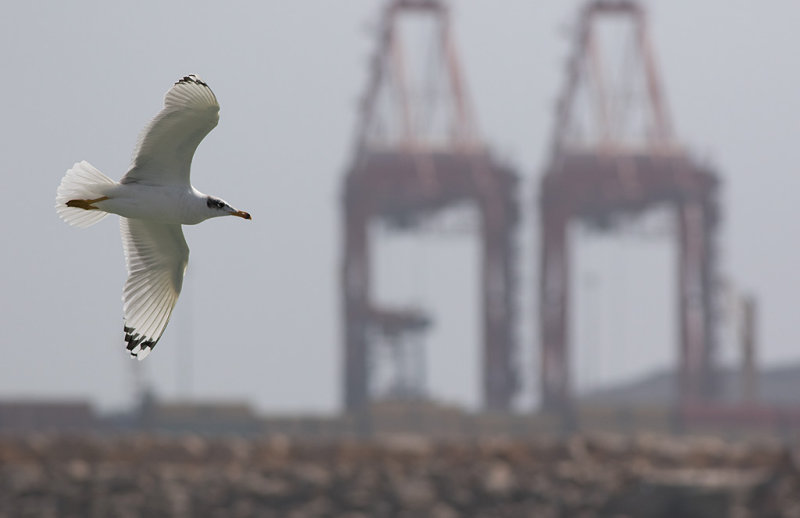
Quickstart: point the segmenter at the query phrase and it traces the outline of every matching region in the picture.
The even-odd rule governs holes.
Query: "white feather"
[[[120,226],[128,273],[123,294],[124,318],[127,347],[133,356],[143,359],[157,343],[166,327],[181,290],[185,270],[188,263],[189,249],[184,238],[181,225],[126,218],[120,218]]]
[[[166,93],[163,108],[141,133],[133,158],[131,168],[122,179],[120,183],[142,183],[150,185],[190,185],[190,167],[195,150],[204,137],[217,125],[219,118],[219,104],[211,89],[194,74],[181,79]]]
[[[101,210],[86,210],[74,207],[69,207],[65,204],[71,200],[87,200],[100,198],[106,195],[109,189],[115,187],[117,183],[105,175],[86,161],[82,161],[73,165],[62,179],[57,191],[56,202],[56,210],[59,216],[68,224],[80,227],[88,227],[102,220],[108,213]]]

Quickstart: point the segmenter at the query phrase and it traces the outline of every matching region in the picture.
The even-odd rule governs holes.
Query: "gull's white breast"
[[[107,195],[110,199],[94,204],[100,209],[128,218],[155,221],[166,224],[186,224],[193,225],[207,219],[206,196],[201,194],[192,187],[187,188],[179,185],[159,185],[155,186],[135,183],[117,184],[107,189]]]

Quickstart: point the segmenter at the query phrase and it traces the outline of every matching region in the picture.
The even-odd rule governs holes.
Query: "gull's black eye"
[[[218,200],[216,204],[217,208],[221,208],[220,209],[225,207],[225,203],[220,200]]]

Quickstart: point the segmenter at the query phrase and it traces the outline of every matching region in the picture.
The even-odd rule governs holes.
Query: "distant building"
[[[85,401],[23,400],[17,401],[0,401],[0,432],[5,433],[34,432],[83,432],[97,430],[101,425],[91,405]]]
[[[192,433],[212,435],[221,434],[252,435],[260,433],[262,429],[261,420],[247,403],[241,402],[165,402],[151,401],[141,407],[138,423],[138,428],[143,431],[162,433]]]

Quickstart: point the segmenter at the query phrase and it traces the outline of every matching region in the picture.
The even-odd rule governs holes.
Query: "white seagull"
[[[130,168],[120,182],[115,182],[85,161],[77,163],[66,173],[57,190],[56,209],[60,217],[71,226],[86,227],[95,224],[109,213],[120,214],[120,226],[128,273],[123,293],[125,343],[131,355],[141,360],[150,353],[164,332],[180,292],[188,260],[189,250],[180,225],[192,225],[213,217],[231,215],[250,220],[250,214],[235,209],[223,200],[199,192],[190,184],[190,168],[193,155],[201,140],[217,125],[219,118],[219,105],[213,91],[197,75],[189,75],[177,81],[165,95],[163,108],[141,133]]]

